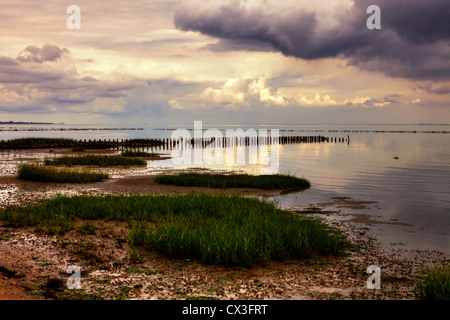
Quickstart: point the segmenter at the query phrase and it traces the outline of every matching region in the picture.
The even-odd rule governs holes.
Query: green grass
[[[122,155],[109,156],[101,155],[84,155],[80,156],[65,156],[53,159],[45,159],[45,165],[53,165],[57,166],[61,165],[68,166],[98,166],[102,167],[117,166],[146,166],[146,161],[142,159],[138,158],[123,157]]]
[[[18,175],[19,179],[31,181],[42,182],[74,183],[84,183],[97,182],[102,181],[109,178],[108,174],[104,173],[96,172],[85,170],[80,171],[76,170],[50,168],[43,165],[35,164],[28,164],[24,163],[18,165]]]
[[[447,265],[447,267],[437,268],[426,270],[423,275],[418,277],[415,289],[420,298],[427,300],[450,300],[450,269]]]
[[[273,203],[263,200],[235,195],[212,195],[192,193],[184,195],[112,195],[96,196],[84,195],[69,197],[61,196],[35,204],[30,204],[23,206],[11,206],[0,211],[0,220],[5,220],[16,226],[36,226],[42,231],[50,233],[63,233],[72,228],[76,219],[101,219],[127,221],[129,226],[129,244],[148,251],[156,251],[171,257],[195,259],[207,263],[235,266],[248,266],[273,260],[305,258],[317,255],[338,255],[348,245],[340,232],[327,226],[320,220],[295,215],[290,212],[281,210]]]
[[[135,151],[125,150],[127,151],[123,151],[121,155],[125,157],[158,157],[158,154],[154,153],[151,153],[139,151]]]
[[[170,174],[163,174],[155,176],[155,181],[162,184],[167,184],[181,186],[212,187],[213,188],[244,188],[281,189],[306,189],[310,187],[310,183],[308,180],[290,175],[281,174],[271,175],[261,175],[257,176],[245,174],[233,174],[189,173]]]

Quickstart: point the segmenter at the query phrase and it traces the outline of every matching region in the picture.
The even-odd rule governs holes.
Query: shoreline
[[[98,222],[102,231],[109,236],[82,235],[75,232],[63,237],[37,235],[29,228],[14,229],[0,222],[0,299],[53,299],[62,296],[74,299],[193,299],[206,298],[226,300],[270,300],[359,299],[379,300],[418,299],[413,291],[415,276],[428,266],[448,264],[446,255],[436,250],[417,250],[402,248],[389,248],[381,245],[377,234],[366,226],[377,223],[403,224],[395,221],[380,222],[365,214],[358,215],[347,208],[338,215],[352,219],[337,219],[330,216],[324,221],[343,231],[349,239],[359,249],[338,257],[320,257],[291,261],[276,261],[246,269],[207,265],[188,259],[172,259],[153,252],[141,257],[139,263],[131,260],[127,240],[127,229],[124,223]],[[271,197],[279,195],[282,190],[263,190],[254,188],[218,189],[203,187],[185,187],[157,184],[151,175],[128,169],[112,169],[112,178],[104,182],[81,184],[41,183],[21,181],[12,174],[0,176],[0,186],[7,186],[0,194],[0,207],[10,204],[20,204],[61,194],[72,195],[85,192],[92,194],[115,193],[123,194],[136,193],[184,193],[192,191],[211,193],[241,194],[260,197]],[[76,294],[67,288],[60,292],[48,285],[51,279],[63,285],[68,277],[66,270],[69,265],[80,265],[82,272],[82,290]],[[368,275],[365,271],[369,265],[378,265],[381,269],[382,288],[378,291],[365,288]],[[334,201],[357,207],[363,205],[347,198]],[[319,203],[317,207],[324,211],[328,205]],[[314,212],[314,216],[323,217],[323,212]]]

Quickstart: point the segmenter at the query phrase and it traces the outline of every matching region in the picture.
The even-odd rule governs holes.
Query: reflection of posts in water
[[[221,131],[217,129],[207,129],[203,137],[206,141],[210,142],[208,146],[203,149],[203,160],[206,164],[210,165],[215,164],[223,164],[223,153],[222,149],[219,145],[219,141],[222,141],[223,135]]]
[[[174,165],[191,164],[192,159],[191,161],[192,156],[190,150],[191,150],[190,146],[183,144],[182,143],[181,148],[173,149],[172,150],[171,155],[171,159]],[[172,132],[172,137],[173,139],[177,139],[181,138],[183,142],[184,141],[187,142],[187,141],[191,142],[191,135],[189,131],[185,129],[178,129]]]
[[[271,129],[271,136],[267,138],[267,129],[265,132],[265,136],[263,136],[270,144],[265,144],[259,145],[259,163],[264,166],[269,166],[261,168],[261,174],[274,174],[278,173],[279,167],[279,144],[275,143],[271,143],[269,142],[275,140],[276,142],[279,138],[279,129]]]
[[[252,129],[248,129],[245,131],[242,129],[226,129],[226,137],[232,141],[232,148],[226,148],[226,162],[232,164],[230,163],[235,163],[235,157],[237,164],[245,164],[246,155],[245,150],[246,150],[245,145],[246,138],[256,139],[257,137],[256,130]],[[256,146],[249,146],[249,158],[253,158],[250,154],[256,154],[257,150]],[[256,164],[255,162],[250,164]]]
[[[171,139],[168,140],[176,143],[171,143],[172,159],[173,165],[190,164],[205,164],[210,165],[215,164],[226,165],[238,164],[243,165],[245,164],[270,166],[267,168],[262,168],[260,172],[268,174],[278,172],[279,166],[279,130],[271,130],[270,137],[266,129],[260,129],[257,135],[256,129],[248,129],[245,131],[241,129],[227,129],[225,138],[219,129],[208,129],[203,134],[202,121],[194,121],[194,137],[192,137],[190,132],[185,129],[178,129],[172,132]]]

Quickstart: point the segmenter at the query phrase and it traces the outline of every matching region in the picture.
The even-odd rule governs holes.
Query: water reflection
[[[287,207],[308,205],[314,201],[326,201],[332,197],[347,196],[360,200],[377,201],[379,208],[375,213],[387,222],[393,219],[414,225],[415,229],[408,228],[375,226],[385,233],[385,239],[401,238],[403,243],[424,247],[437,247],[449,251],[450,211],[450,150],[444,146],[449,146],[449,136],[425,136],[393,134],[391,135],[355,135],[350,146],[335,145],[305,146],[299,149],[292,145],[285,147],[280,157],[282,161],[280,167],[305,176],[312,181],[312,188],[301,195],[289,195],[276,198],[280,204]],[[367,214],[374,214],[374,211],[366,211]],[[398,155],[397,161],[392,157]],[[317,149],[328,149],[327,152]],[[321,154],[313,157],[312,154]]]
[[[176,169],[181,170],[206,168],[217,171],[225,171],[240,172],[258,175],[260,174],[275,173],[279,171],[279,156],[282,146],[278,145],[261,145],[256,147],[252,146],[214,147],[209,146],[205,148],[191,148],[164,153],[164,155],[170,155],[172,159],[161,161],[149,161],[147,167],[147,172],[153,172],[164,169]]]

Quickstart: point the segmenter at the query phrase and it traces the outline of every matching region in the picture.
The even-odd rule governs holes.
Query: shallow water
[[[310,190],[275,197],[274,200],[284,207],[300,209],[319,203],[331,203],[334,197],[348,197],[356,201],[376,201],[360,209],[342,208],[332,204],[328,208],[354,213],[371,215],[372,220],[403,223],[398,225],[386,224],[373,224],[369,227],[381,234],[380,239],[387,245],[423,249],[435,249],[449,253],[450,209],[450,133],[450,126],[407,125],[373,125],[369,126],[347,125],[332,126],[320,125],[274,126],[216,126],[220,129],[253,128],[257,129],[268,128],[280,129],[280,135],[323,135],[327,137],[350,137],[350,143],[339,143],[292,144],[279,146],[277,150],[279,158],[279,172],[290,173],[307,178],[313,184]],[[20,137],[63,137],[81,139],[113,139],[169,137],[178,126],[121,126],[127,130],[39,131],[1,131],[1,140]],[[258,173],[265,166],[260,163],[250,164],[248,155],[244,164],[239,164],[233,161],[222,164],[208,164],[204,162],[193,165],[175,165],[172,160],[148,161],[147,173],[156,173],[167,169],[206,168],[217,170],[231,170]],[[0,171],[4,174],[11,174],[14,170],[13,163],[23,156],[13,152],[0,151]],[[230,151],[250,153],[248,149],[237,147]],[[337,215],[329,217],[336,219],[349,219],[349,216]],[[102,126],[85,126],[81,125],[77,128],[102,128]],[[432,131],[444,131],[447,133],[429,133]],[[221,149],[216,151],[225,154],[226,150]],[[205,155],[204,150],[194,150]],[[203,125],[204,129],[215,127]],[[135,131],[131,128],[143,128]],[[189,129],[192,125],[183,128]]]
[[[300,196],[290,195],[279,197],[280,204],[288,207],[310,202],[310,199],[324,200],[337,196],[349,196],[356,200],[377,201],[377,210],[363,210],[384,220],[389,221],[393,219],[413,225],[413,227],[378,225],[374,227],[384,234],[383,238],[386,243],[419,248],[438,248],[449,253],[450,207],[450,135],[406,134],[371,134],[352,134],[350,145],[311,145],[300,148],[290,145],[280,158],[282,162],[281,166],[303,175],[312,181],[312,188]]]

